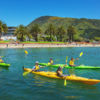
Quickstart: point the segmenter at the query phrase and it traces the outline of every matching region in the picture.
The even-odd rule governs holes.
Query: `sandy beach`
[[[42,48],[55,47],[100,47],[100,44],[63,44],[49,43],[32,43],[18,44],[5,44],[1,43],[0,46],[0,48]]]

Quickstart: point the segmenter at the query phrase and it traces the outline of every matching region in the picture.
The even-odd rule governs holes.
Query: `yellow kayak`
[[[82,77],[80,77],[73,75],[68,76],[64,77],[58,77],[56,73],[57,72],[48,72],[50,71],[46,72],[45,71],[35,72],[33,70],[29,68],[24,68],[24,71],[31,72],[32,71],[32,72],[33,74],[37,74],[43,76],[55,79],[64,79],[65,81],[65,79],[70,81],[79,82],[90,85],[94,85],[100,82],[100,80],[94,79],[90,79]]]

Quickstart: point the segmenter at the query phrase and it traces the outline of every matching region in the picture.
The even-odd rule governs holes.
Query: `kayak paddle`
[[[64,81],[64,86],[66,86],[67,85],[66,78]]]
[[[24,51],[26,55],[27,53],[28,55],[28,51],[27,50]]]
[[[23,76],[25,76],[31,72],[33,71],[31,70],[32,71],[25,72],[24,71]]]
[[[24,76],[28,74],[29,73],[31,72],[24,72],[23,75]],[[24,52],[27,56],[28,52],[26,49]],[[24,67],[23,66],[23,68],[24,68]]]
[[[82,51],[79,56],[80,58],[83,54],[83,53]]]
[[[66,56],[66,63],[67,65],[68,56]]]
[[[66,78],[64,81],[64,86],[66,86],[67,85]],[[68,56],[66,56],[66,63],[67,65]]]
[[[31,70],[32,71],[24,72],[23,71],[23,76],[27,75],[29,73],[33,71]],[[24,70],[24,65],[23,68]]]

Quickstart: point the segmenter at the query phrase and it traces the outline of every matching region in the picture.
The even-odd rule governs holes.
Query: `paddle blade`
[[[83,53],[82,51],[79,56],[80,58],[83,54]]]
[[[25,72],[24,71],[23,76],[25,76],[31,72],[32,71],[27,71],[29,72]]]
[[[67,84],[66,80],[64,80],[64,86],[68,85]]]
[[[25,52],[24,50],[25,54],[28,54],[28,51],[25,50]]]
[[[66,62],[67,64],[68,57],[67,55],[66,58]]]

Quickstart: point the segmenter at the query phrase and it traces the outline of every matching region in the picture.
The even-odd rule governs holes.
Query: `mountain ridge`
[[[68,26],[72,25],[73,26],[77,29],[79,34],[83,36],[84,34],[84,38],[85,37],[90,39],[96,37],[94,36],[99,37],[100,37],[100,20],[98,19],[94,19],[80,18],[76,18],[64,17],[50,16],[42,16],[32,21],[28,26],[29,27],[33,26],[35,24],[39,24],[41,28],[43,31],[44,32],[50,23],[51,24],[55,25],[55,27],[64,26],[64,27],[67,31]]]

